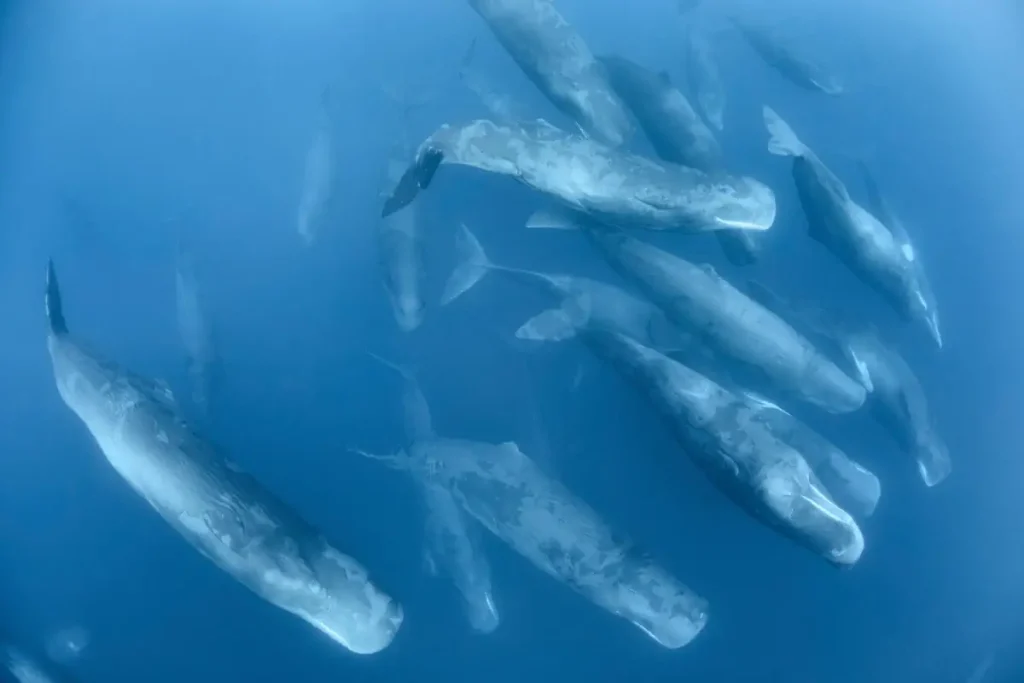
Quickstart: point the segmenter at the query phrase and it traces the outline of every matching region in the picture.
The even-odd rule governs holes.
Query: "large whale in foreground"
[[[469,0],[470,5],[488,25],[494,35],[527,76],[557,108],[575,122],[586,135],[612,146],[623,145],[632,134],[632,127],[625,108],[605,79],[604,72],[582,38],[564,18],[550,0]]]
[[[584,323],[581,336],[598,355],[637,385],[666,420],[683,449],[726,495],[755,518],[836,565],[852,565],[858,561],[864,549],[864,537],[852,516],[836,504],[803,455],[761,418],[759,407],[688,367],[622,334]]]
[[[764,122],[770,136],[768,147],[771,154],[793,157],[792,174],[808,224],[811,237],[823,245],[860,280],[879,295],[904,319],[925,326],[934,341],[941,349],[942,338],[934,299],[912,243],[898,225],[887,225],[852,199],[845,185],[794,132],[773,109],[763,107]]]
[[[45,303],[48,322],[48,348],[58,391],[65,404],[82,421],[115,471],[184,539],[226,573],[270,603],[301,618],[355,654],[376,653],[390,644],[404,619],[401,607],[372,583],[364,566],[332,547],[322,535],[292,509],[215,450],[212,445],[185,423],[173,398],[160,384],[133,374],[89,352],[71,337],[65,321],[57,279],[52,263],[48,266]]]
[[[677,165],[659,162],[615,149],[563,131],[542,120],[516,125],[499,125],[483,119],[456,126],[444,125],[421,143],[414,160],[384,204],[384,217],[410,204],[422,189],[429,187],[441,162],[467,166],[511,177],[561,203],[565,207],[618,227],[666,231],[699,232],[734,228],[756,230],[767,230],[775,220],[776,208],[774,193],[765,185],[750,178],[705,173]]]
[[[540,570],[571,588],[601,608],[630,622],[664,647],[674,649],[688,645],[703,629],[707,621],[707,603],[625,539],[616,536],[593,509],[548,475],[514,443],[495,444],[440,438],[420,443],[393,456],[361,454],[382,461],[397,470],[411,471],[446,487],[470,516]]]

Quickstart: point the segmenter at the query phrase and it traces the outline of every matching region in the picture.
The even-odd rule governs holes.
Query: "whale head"
[[[302,553],[302,559],[289,553],[282,553],[274,567],[264,570],[259,590],[267,599],[299,617],[350,651],[357,654],[373,654],[386,648],[394,638],[405,617],[401,606],[371,582],[366,571],[359,563],[322,542],[319,547]]]
[[[835,503],[802,457],[781,459],[762,473],[761,491],[768,508],[775,516],[774,522],[783,528],[789,536],[835,565],[848,566],[855,564],[863,553],[865,542],[862,532],[851,515]]]

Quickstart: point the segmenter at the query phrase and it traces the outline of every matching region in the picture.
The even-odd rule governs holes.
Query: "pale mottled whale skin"
[[[765,29],[733,17],[732,22],[754,51],[760,56],[763,61],[774,69],[787,80],[801,88],[834,96],[841,95],[845,90],[836,78],[817,65],[812,63],[803,56],[798,55],[784,43],[783,39]]]
[[[403,621],[402,608],[372,583],[363,565],[332,547],[319,531],[220,453],[185,422],[173,397],[157,383],[131,373],[90,353],[73,340],[64,321],[57,280],[51,263],[47,276],[46,306],[50,325],[47,343],[57,387],[62,400],[86,426],[111,466],[175,531],[218,568],[272,604],[299,617],[354,653],[371,654],[388,647]]]
[[[628,228],[693,232],[738,228],[765,231],[774,221],[776,210],[774,193],[765,185],[750,178],[705,174],[699,171],[626,153],[584,138],[568,134],[540,120],[531,124],[502,126],[484,119],[457,126],[443,126],[420,145],[415,159],[385,203],[383,215],[389,215],[411,203],[420,191],[429,186],[441,162],[469,166],[493,173],[507,175],[577,211],[605,223]]]
[[[585,232],[617,271],[638,286],[651,301],[660,307],[674,324],[684,331],[693,333],[719,357],[740,365],[766,380],[776,389],[833,413],[846,413],[859,409],[865,400],[865,388],[845,373],[784,320],[731,285],[707,265],[697,265],[621,233],[590,225]]]
[[[658,74],[628,59],[618,56],[601,56],[601,60],[616,91],[633,113],[658,156],[664,161],[689,167],[711,174],[723,173],[724,163],[723,154],[714,134],[696,112],[681,91],[673,85],[666,73]],[[746,230],[723,230],[714,232],[728,260],[735,265],[742,266],[755,264],[760,249],[755,235]]]
[[[727,496],[758,520],[834,564],[847,567],[858,561],[864,549],[864,537],[852,516],[835,503],[802,454],[782,439],[761,419],[758,407],[684,365],[619,333],[589,326],[581,332],[591,348],[639,387],[666,420],[683,449]]]
[[[703,629],[707,621],[707,603],[660,566],[610,530],[593,509],[544,472],[513,443],[491,444],[449,439],[421,443],[409,454],[410,466],[424,469],[447,487],[470,515],[539,569],[578,592],[598,606],[629,621],[661,645],[673,649],[688,645]]]
[[[527,76],[556,107],[576,123],[586,134],[611,146],[618,146],[627,142],[633,132],[626,110],[606,80],[600,66],[582,38],[558,11],[550,0],[469,0],[470,6],[482,17],[498,40]]]
[[[883,223],[852,199],[845,185],[796,135],[788,125],[768,106],[763,111],[766,127],[770,133],[769,150],[775,155],[793,157],[792,174],[809,228],[809,234],[831,252],[862,282],[878,294],[905,320],[919,323],[927,328],[937,344],[941,347],[942,341],[930,288],[912,246],[906,237]]]

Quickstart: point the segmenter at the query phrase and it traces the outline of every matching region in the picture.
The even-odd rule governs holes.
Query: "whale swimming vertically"
[[[326,89],[322,95],[317,124],[305,158],[302,185],[297,215],[297,230],[304,243],[309,246],[315,241],[329,205],[333,188],[334,162],[334,145],[333,122],[330,111],[330,90]]]
[[[686,47],[686,74],[690,93],[708,124],[717,131],[724,130],[724,115],[726,103],[725,90],[713,52],[711,42],[703,31],[691,24],[687,27],[685,39]]]
[[[872,173],[866,164],[862,160],[859,164],[868,197],[870,210],[891,232],[916,269],[915,286],[916,293],[911,303],[914,316],[922,319],[933,339],[941,349],[942,338],[937,301],[921,260],[911,241],[902,221],[896,214],[882,193]]]
[[[755,518],[836,565],[852,565],[858,561],[864,549],[863,534],[850,514],[837,505],[801,453],[781,438],[758,417],[759,409],[748,401],[686,366],[621,334],[585,323],[582,337],[595,352],[638,386],[666,420],[683,449],[727,496]]]
[[[599,59],[608,73],[611,84],[633,113],[658,156],[665,161],[697,169],[706,173],[715,174],[723,172],[724,160],[721,149],[712,131],[697,114],[681,91],[674,86],[666,73],[655,73],[628,59],[618,56],[604,56]],[[759,245],[752,233],[746,230],[719,230],[714,233],[727,258],[735,265],[750,265],[757,260]]]
[[[383,285],[391,306],[393,316],[399,328],[404,332],[411,332],[422,325],[425,315],[426,305],[422,295],[423,262],[418,207],[414,204],[379,219],[376,232],[379,264]],[[408,146],[398,145],[388,164],[387,189],[381,194],[387,196],[401,178],[402,168],[399,158],[405,158]]]
[[[178,248],[175,278],[176,308],[179,337],[186,354],[193,404],[202,415],[209,415],[212,387],[218,364],[218,360],[213,337],[211,322],[206,312],[197,275],[193,254],[180,242]]]
[[[842,95],[844,88],[835,76],[828,73],[818,65],[811,62],[806,56],[797,54],[788,46],[783,38],[762,27],[757,27],[736,17],[731,17],[731,21],[753,50],[760,56],[762,60],[787,80],[801,88],[834,96]]]
[[[496,38],[527,76],[556,107],[576,123],[583,133],[613,147],[626,143],[633,131],[625,108],[608,84],[598,63],[582,38],[558,11],[552,0],[468,0],[469,4],[487,24]]]
[[[605,229],[582,221],[576,221],[613,267],[631,281],[683,331],[693,334],[720,358],[768,383],[776,390],[795,397],[833,413],[844,413],[858,410],[865,400],[865,389],[850,377],[784,320],[728,283],[709,264],[697,265],[620,232]]]
[[[629,542],[613,533],[594,510],[547,474],[512,442],[494,444],[452,439],[434,439],[392,456],[361,454],[384,462],[395,469],[411,471],[427,476],[449,489],[466,512],[538,569],[571,588],[601,608],[630,622],[664,647],[674,649],[688,645],[703,629],[707,621],[707,603]]]
[[[906,361],[893,349],[883,343],[875,333],[868,332],[850,336],[846,341],[846,351],[850,360],[857,370],[866,387],[870,387],[867,404],[870,412],[895,440],[903,451],[915,461],[919,475],[927,486],[932,487],[946,479],[953,470],[948,448],[936,429],[931,417],[924,391],[918,379]]]
[[[219,452],[184,420],[174,398],[160,384],[134,374],[94,354],[73,339],[66,324],[56,275],[51,262],[47,269],[46,310],[49,325],[47,343],[57,388],[63,402],[83,422],[112,468],[174,530],[217,567],[268,602],[299,617],[354,653],[371,654],[388,647],[403,621],[402,607],[372,583],[364,566],[334,548],[314,527]]]
[[[441,127],[420,145],[415,158],[383,206],[384,217],[410,204],[422,189],[428,188],[441,162],[478,168],[485,171],[510,176],[574,210],[619,227],[696,232],[733,228],[767,230],[774,221],[776,209],[774,194],[766,185],[750,178],[720,175],[710,176],[694,169],[659,162],[611,148],[591,140],[567,134],[544,121],[514,125],[499,125],[483,119],[466,124]]]
[[[811,237],[823,245],[848,267],[854,275],[883,298],[905,320],[919,323],[927,328],[935,343],[941,347],[942,341],[931,291],[912,245],[901,231],[894,231],[852,199],[845,186],[797,136],[789,126],[768,106],[763,111],[765,125],[770,135],[769,150],[772,154],[793,157],[793,176],[808,224]]]
[[[761,283],[749,282],[747,288],[757,292],[758,298],[777,310],[785,310],[791,319],[799,320],[802,325],[837,348],[846,357],[850,366],[867,391],[867,406],[874,419],[884,427],[897,442],[905,453],[914,459],[920,476],[927,486],[934,486],[950,475],[952,466],[948,448],[938,433],[931,417],[924,391],[913,370],[897,351],[885,343],[874,330],[859,330],[848,322],[814,306],[795,304]]]
[[[443,570],[450,578],[461,596],[466,617],[473,629],[481,633],[492,633],[500,625],[500,615],[494,597],[489,563],[481,545],[474,523],[460,507],[451,493],[441,484],[428,477],[413,474],[422,497],[425,513],[425,553],[430,567]],[[428,442],[436,438],[429,406],[414,375],[408,370],[374,355],[375,359],[399,373],[403,377],[402,405],[407,445],[413,449],[419,442]]]

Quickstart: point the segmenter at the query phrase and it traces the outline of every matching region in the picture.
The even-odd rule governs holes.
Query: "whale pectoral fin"
[[[517,339],[531,341],[554,342],[567,340],[576,336],[578,329],[570,314],[562,308],[547,310],[535,316],[522,325],[514,334]]]
[[[428,188],[438,168],[444,159],[444,152],[431,146],[421,151],[414,163],[406,170],[385,202],[382,211],[382,217],[386,217],[400,210],[412,202],[416,197],[421,189]]]

